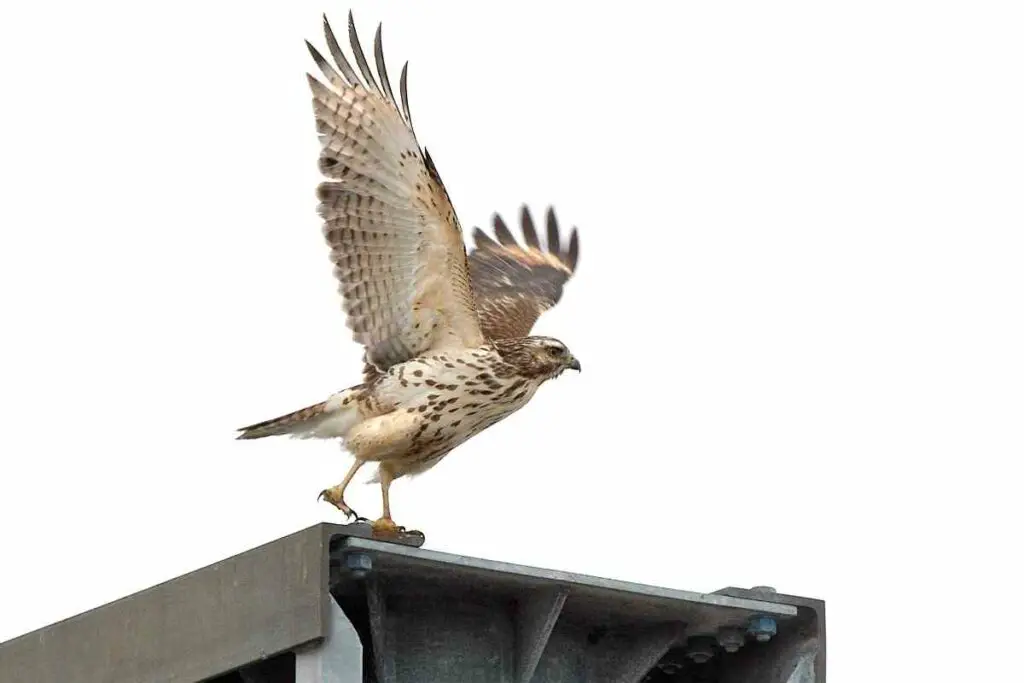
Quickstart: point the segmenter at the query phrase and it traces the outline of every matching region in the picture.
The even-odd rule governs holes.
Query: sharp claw
[[[337,502],[330,499],[329,496],[330,489],[324,489],[317,497],[317,502],[322,501],[327,502],[336,508],[344,514],[347,520],[354,517],[358,521],[365,519],[361,517],[343,501]]]

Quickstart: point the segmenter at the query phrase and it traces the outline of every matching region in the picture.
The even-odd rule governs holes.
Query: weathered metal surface
[[[362,648],[358,634],[351,623],[334,601],[330,600],[328,607],[327,633],[323,640],[297,648],[295,653],[294,678],[289,678],[283,675],[267,683],[289,683],[293,680],[297,683],[362,683],[364,679],[362,665]]]
[[[785,618],[797,616],[797,607],[757,598],[735,597],[721,593],[700,593],[652,586],[550,569],[539,568],[408,547],[361,538],[344,538],[340,547],[332,550],[332,557],[341,557],[350,552],[366,552],[374,558],[374,573],[401,583],[414,582],[419,590],[429,590],[432,585],[456,584],[470,588],[504,592],[514,595],[520,589],[541,588],[555,584],[568,586],[571,592],[565,608],[576,613],[601,616],[611,611],[622,615],[651,620],[662,618],[672,620],[678,618],[681,604],[687,604],[687,614],[690,618],[706,616],[719,621],[722,608],[735,611],[736,622],[746,625],[746,619],[757,614],[765,614]]]
[[[234,673],[214,679],[211,683],[237,683],[236,677],[243,683],[281,683],[285,681],[292,682],[296,666],[296,656],[289,651],[280,655],[248,664]],[[225,677],[229,681],[224,681]]]
[[[332,584],[353,621],[365,620],[374,652],[373,660],[379,683],[426,683],[443,679],[447,683],[550,683],[635,683],[643,679],[674,648],[684,648],[690,635],[711,633],[704,662],[718,651],[717,632],[744,634],[751,619],[770,616],[782,628],[799,615],[797,607],[757,595],[734,596],[688,592],[443,553],[353,537],[342,537],[332,543]],[[361,558],[358,563],[347,560],[353,553]]]
[[[385,589],[380,580],[375,577],[365,583],[369,614],[369,622],[374,665],[379,683],[394,683],[395,679],[394,653],[395,649],[395,644],[391,642],[392,636],[385,627],[387,620],[387,606]]]
[[[414,547],[421,547],[425,542],[425,536],[422,532],[415,530],[407,530],[396,536],[383,538],[377,536],[373,533],[371,523],[367,521],[357,521],[346,524],[324,524],[336,534],[351,537],[365,538],[390,543]]]
[[[672,647],[681,641],[685,634],[686,628],[684,623],[675,622],[654,625],[649,627],[619,629],[617,633],[604,644],[601,655],[597,657],[595,663],[591,668],[589,681],[615,683],[637,683],[651,670]]]
[[[548,588],[534,591],[519,598],[515,603],[515,637],[516,677],[517,683],[530,683],[568,595],[568,589],[558,586],[553,586]]]
[[[154,683],[204,680],[219,683],[597,683],[825,683],[824,602],[776,593],[770,589],[725,589],[708,595],[422,550],[422,536],[374,541],[366,525],[321,524],[52,626],[0,645],[0,679],[5,683]]]
[[[325,530],[318,525],[0,645],[0,666],[4,683],[152,683],[202,680],[323,637],[324,633],[326,546]]]
[[[823,683],[826,679],[826,648],[825,601],[805,597],[773,593],[772,600],[795,607],[799,611],[796,618],[779,627],[778,634],[768,643],[759,643],[743,648],[721,679],[722,683]],[[717,591],[718,594],[739,597],[765,594],[762,590],[730,587]]]

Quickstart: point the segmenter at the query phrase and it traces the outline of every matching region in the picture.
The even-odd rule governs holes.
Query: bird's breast
[[[420,415],[422,423],[417,439],[421,443],[432,442],[449,450],[524,406],[532,397],[539,385],[532,380],[515,376],[502,376],[495,372],[498,358],[477,350],[458,352],[411,360],[390,368],[386,379],[378,388],[378,395],[396,409]]]

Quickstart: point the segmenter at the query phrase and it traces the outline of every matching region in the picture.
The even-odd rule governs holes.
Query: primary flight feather
[[[553,210],[546,215],[547,248],[542,247],[528,209],[521,209],[522,244],[518,243],[499,216],[494,216],[495,241],[479,229],[474,231],[475,248],[468,256],[460,224],[433,161],[417,140],[408,104],[406,63],[399,80],[400,101],[394,95],[384,61],[380,26],[374,38],[375,78],[360,45],[350,11],[348,29],[356,69],[345,56],[325,16],[324,31],[331,63],[310,43],[306,44],[324,80],[308,76],[320,145],[319,170],[328,179],[318,186],[319,212],[349,327],[364,349],[364,381],[318,404],[240,429],[241,440],[277,435],[341,440],[355,460],[341,483],[320,493],[323,498],[350,516],[355,514],[343,499],[346,487],[365,462],[377,462],[384,514],[372,525],[376,534],[389,535],[401,530],[391,519],[388,490],[393,479],[427,470],[457,446],[525,405],[543,382],[580,365],[561,341],[528,335],[539,316],[558,302],[564,285],[575,271],[580,251],[575,228],[564,250]]]

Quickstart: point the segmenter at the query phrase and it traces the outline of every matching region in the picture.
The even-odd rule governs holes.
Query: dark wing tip
[[[332,84],[337,85],[341,80],[341,78],[317,48],[309,41],[305,40],[306,47],[317,66],[324,75]]]
[[[565,255],[564,260],[571,271],[575,273],[579,257],[579,244],[578,231],[576,227],[574,227],[571,232],[569,245],[567,253]]]
[[[323,60],[323,58],[320,53],[312,44],[309,40],[304,40],[307,49],[314,60],[317,63],[318,67]]]
[[[388,99],[395,108],[401,113],[400,107],[394,96],[387,71],[383,53],[382,36],[382,23],[379,23],[374,38],[374,56],[379,77],[385,93]]]
[[[478,248],[497,247],[497,243],[479,227],[476,227],[473,232],[473,236],[474,242]]]
[[[524,204],[521,208],[521,226],[526,244],[530,247],[540,250],[541,248],[535,227],[528,207]]]
[[[334,60],[335,64],[341,71],[345,79],[349,84],[354,86],[361,83],[354,70],[349,63],[342,50],[328,19],[325,13],[323,19],[324,36],[329,52]]]
[[[557,230],[557,220],[554,208],[553,206],[549,206],[546,211],[546,223],[549,225],[554,224]]]
[[[306,71],[307,82],[313,95],[314,101],[325,96],[330,93],[330,89],[316,76]]]
[[[400,93],[402,109],[408,124],[415,136],[409,104],[408,89],[407,81],[408,77],[408,70],[409,62],[405,61],[400,76]]]
[[[383,94],[375,79],[366,59],[365,53],[361,46],[355,24],[352,11],[350,8],[348,25],[349,31],[349,41],[357,66],[365,81],[377,92]]]
[[[507,246],[518,246],[517,242],[499,214],[495,214],[493,221],[495,234],[501,244]]]
[[[546,212],[547,251],[565,266],[571,275],[576,270],[579,257],[579,237],[577,228],[573,227],[569,236],[568,247],[563,250],[557,219],[553,207],[549,207]],[[495,248],[504,247],[514,249],[521,248],[499,212],[492,216],[494,239],[478,227],[474,229],[473,236],[477,248]],[[543,251],[532,216],[527,205],[523,205],[520,210],[520,219],[525,243],[530,248]]]
[[[552,254],[559,255],[561,252],[561,242],[558,228],[557,219],[555,215],[553,207],[549,207],[547,211],[546,218],[547,237],[548,249]]]

